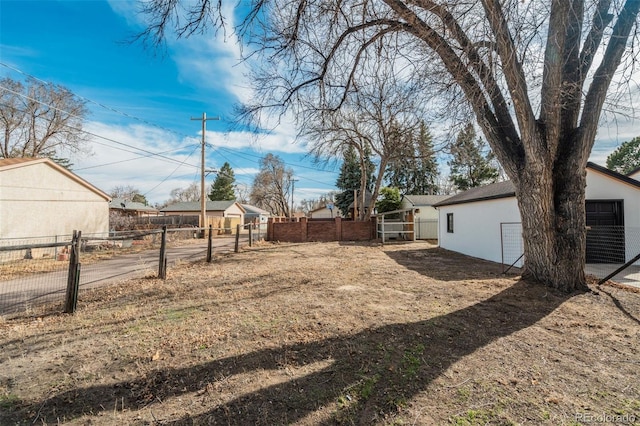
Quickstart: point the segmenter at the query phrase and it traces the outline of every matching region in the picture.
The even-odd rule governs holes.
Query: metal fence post
[[[162,232],[160,250],[159,259],[158,274],[158,278],[165,279],[166,277],[166,247],[167,231],[167,227],[165,224],[162,228]]]
[[[253,225],[252,223],[249,227],[249,247],[252,247],[253,237]]]
[[[65,313],[74,313],[77,308],[77,303],[80,275],[80,266],[79,257],[81,237],[81,231],[73,230],[73,236],[69,264],[66,298],[65,307]]]
[[[207,263],[211,263],[212,259],[212,238],[213,240],[212,234],[213,230],[212,228],[212,224],[210,224],[209,227],[208,241],[207,248],[207,257],[206,259]]]

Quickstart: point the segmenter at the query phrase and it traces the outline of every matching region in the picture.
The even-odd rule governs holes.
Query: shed
[[[206,215],[205,227],[212,226],[219,229],[223,228],[227,230],[231,230],[235,229],[236,225],[244,225],[244,216],[246,211],[242,205],[235,200],[227,201],[215,201],[207,200],[205,207]],[[199,216],[201,213],[201,205],[199,201],[194,202],[180,202],[167,206],[159,210],[168,216]]]
[[[268,224],[268,218],[271,217],[271,213],[265,210],[255,206],[248,204],[240,204],[245,210],[244,219],[244,223],[264,224]]]
[[[310,211],[309,214],[310,218],[315,219],[330,219],[338,217],[342,217],[341,213],[338,207],[335,204],[331,203],[324,206],[315,209]]]
[[[516,261],[522,253],[521,218],[515,195],[515,189],[511,181],[504,181],[462,192],[436,204],[439,214],[439,245],[443,248],[479,258],[496,262],[515,263],[517,267],[522,265],[522,261]],[[587,226],[591,227],[587,234],[587,263],[622,263],[631,259],[636,255],[631,245],[634,241],[631,234],[632,230],[640,227],[640,182],[631,178],[590,162],[587,166],[586,205]],[[602,257],[602,241],[607,241],[607,256],[614,252],[615,257]]]
[[[109,195],[67,169],[46,158],[0,158],[0,238],[5,239],[10,238],[31,239],[38,237],[68,236],[78,229],[86,236],[94,234],[108,235],[109,227]]]
[[[413,209],[414,213],[415,239],[438,239],[438,210],[432,206],[452,196],[450,195],[403,195],[401,203],[401,209]]]

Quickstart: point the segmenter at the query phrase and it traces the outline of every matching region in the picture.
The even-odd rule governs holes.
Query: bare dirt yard
[[[288,424],[311,425],[349,424],[380,425],[513,425],[640,424],[640,294],[613,285],[593,286],[591,292],[562,295],[513,275],[502,276],[500,266],[420,243],[386,245],[341,243],[265,244],[239,253],[218,256],[213,263],[182,264],[170,270],[165,282],[149,277],[82,294],[76,315],[27,316],[0,322],[0,424],[141,425],[271,425]]]

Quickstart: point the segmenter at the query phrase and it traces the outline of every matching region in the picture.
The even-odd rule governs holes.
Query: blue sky
[[[234,170],[238,184],[250,186],[257,170],[259,159],[267,153],[278,155],[295,171],[295,200],[315,198],[333,189],[339,170],[315,165],[307,158],[302,143],[295,143],[295,130],[291,124],[283,123],[267,136],[256,138],[248,132],[230,131],[234,104],[250,98],[251,92],[246,77],[246,65],[239,61],[239,47],[222,33],[211,33],[178,40],[172,37],[168,39],[166,55],[159,56],[137,44],[125,42],[144,27],[136,10],[136,2],[127,0],[82,0],[70,1],[0,0],[0,76],[22,80],[28,75],[66,87],[87,101],[90,112],[85,128],[95,135],[90,144],[93,155],[73,156],[74,172],[106,192],[119,185],[131,185],[139,189],[151,203],[161,203],[169,198],[170,191],[199,181],[201,122],[190,120],[206,112],[209,117],[219,116],[221,120],[207,122],[207,168],[216,169],[227,160]],[[610,120],[600,130],[591,160],[603,165],[608,154],[620,143],[636,136],[632,122]],[[213,181],[215,175],[208,175],[207,186]]]
[[[144,49],[142,45],[127,43],[131,36],[143,28],[134,1],[0,1],[0,76],[21,80],[28,75],[66,87],[87,101],[90,112],[85,128],[95,135],[90,144],[93,155],[72,157],[74,172],[106,192],[118,185],[131,185],[139,189],[153,203],[166,201],[172,189],[185,187],[194,182],[199,184],[201,121],[190,120],[205,113],[220,120],[207,122],[207,169],[216,169],[227,160],[234,170],[237,183],[250,186],[259,166],[259,159],[267,153],[278,155],[295,171],[295,200],[315,198],[332,190],[338,175],[338,168],[314,165],[299,142],[295,143],[295,129],[285,122],[268,135],[257,138],[247,132],[231,131],[234,103],[248,99],[251,93],[245,78],[246,69],[239,59],[239,46],[212,33],[179,40],[169,38],[165,55]],[[207,187],[216,176],[210,173],[207,178]],[[163,155],[149,156],[149,152]]]

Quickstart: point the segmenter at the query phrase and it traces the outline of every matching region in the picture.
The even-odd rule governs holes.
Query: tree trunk
[[[585,240],[586,232],[585,199],[586,171],[584,166],[572,170],[566,167],[554,171],[542,170],[538,167],[528,167],[520,173],[519,179],[514,182],[521,216],[525,259],[523,278],[531,278],[549,286],[565,292],[587,289],[584,269],[586,245]]]

